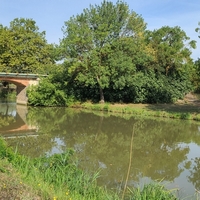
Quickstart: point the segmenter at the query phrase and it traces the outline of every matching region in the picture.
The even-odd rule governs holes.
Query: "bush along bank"
[[[123,196],[119,193],[111,191],[107,191],[106,188],[100,187],[97,184],[98,173],[91,175],[85,173],[79,169],[74,161],[73,151],[69,150],[61,154],[56,154],[49,157],[44,157],[31,159],[13,152],[12,149],[8,148],[2,138],[0,138],[0,194],[0,199],[25,199],[50,200],[48,199],[57,200],[100,200],[104,199],[111,200],[118,200],[125,199],[134,200],[142,199],[171,200],[177,199],[171,191],[166,190],[163,186],[158,183],[152,183],[147,185],[142,189],[137,188],[135,189],[125,188],[127,192]]]

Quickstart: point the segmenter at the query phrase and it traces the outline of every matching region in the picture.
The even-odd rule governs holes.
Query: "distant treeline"
[[[192,49],[196,48],[196,41],[190,39],[186,34],[184,30],[177,26],[174,27],[164,26],[159,29],[151,31],[146,29],[146,24],[141,16],[130,10],[128,5],[125,2],[119,1],[115,4],[105,0],[99,5],[92,5],[80,14],[71,17],[68,21],[64,22],[63,31],[63,37],[60,41],[59,45],[48,44],[45,38],[45,32],[40,32],[34,20],[30,19],[18,18],[13,20],[8,27],[0,26],[0,71],[13,72],[20,72],[44,74],[49,74],[48,78],[42,80],[39,86],[31,87],[28,93],[29,99],[29,104],[33,105],[58,106],[65,106],[76,101],[83,101],[104,102],[143,103],[161,103],[173,102],[181,98],[190,91],[199,91],[199,86],[200,60],[193,61],[191,57]],[[197,27],[195,32],[199,33],[199,28]]]

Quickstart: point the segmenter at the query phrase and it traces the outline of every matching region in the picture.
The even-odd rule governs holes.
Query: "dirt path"
[[[197,95],[192,93],[188,93],[184,98],[183,100],[179,100],[175,103],[178,104],[189,104],[198,105],[196,106],[200,105],[200,101]]]

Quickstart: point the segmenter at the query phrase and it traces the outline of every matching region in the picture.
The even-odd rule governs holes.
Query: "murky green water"
[[[58,108],[29,108],[22,106],[17,106],[13,103],[0,103],[0,134],[7,139],[8,144],[18,149],[19,153],[34,157],[46,154],[48,155],[61,152],[68,148],[73,148],[78,155],[80,167],[90,171],[95,171],[101,168],[101,176],[99,179],[99,185],[106,185],[110,188],[118,188],[122,187],[126,178],[129,167],[130,169],[128,186],[146,183],[152,180],[162,180],[166,181],[169,188],[180,188],[179,193],[182,198],[195,193],[195,189],[200,190],[200,123],[189,121],[179,120],[137,118],[126,116],[109,116],[108,114],[98,113],[94,114],[81,111],[76,109]]]

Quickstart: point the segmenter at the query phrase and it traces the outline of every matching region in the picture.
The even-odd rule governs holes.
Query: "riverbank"
[[[0,199],[16,199],[23,200],[27,199],[34,200],[86,200],[123,200],[127,199],[132,200],[149,198],[148,199],[156,200],[160,199],[165,200],[172,200],[176,199],[174,191],[166,190],[164,185],[157,183],[151,183],[146,185],[142,188],[124,188],[121,192],[107,190],[106,188],[98,186],[96,180],[100,174],[98,173],[91,175],[88,174],[79,169],[73,156],[73,151],[69,150],[61,154],[55,154],[49,157],[42,157],[33,159],[14,153],[11,149],[7,147],[5,142],[1,137],[0,139]]]
[[[159,117],[177,119],[191,120],[200,121],[200,102],[196,96],[192,94],[187,94],[183,100],[179,100],[175,103],[171,104],[120,104],[104,103],[94,104],[90,102],[84,102],[86,103],[72,105],[72,108],[73,107],[97,111],[102,111],[111,113],[116,114],[126,114],[135,116],[137,115],[153,117]]]

